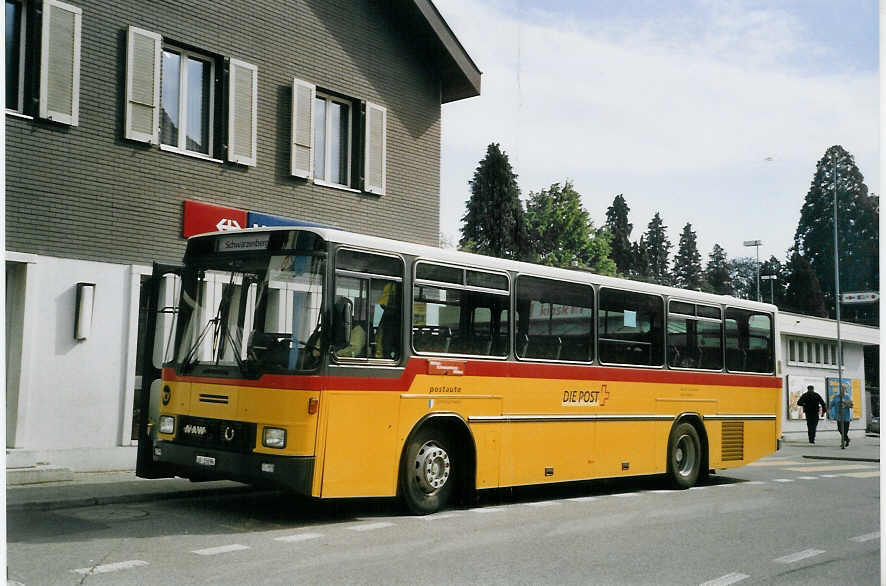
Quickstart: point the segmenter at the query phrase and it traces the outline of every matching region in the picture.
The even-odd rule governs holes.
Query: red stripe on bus
[[[639,369],[615,367],[472,360],[460,360],[464,365],[464,376],[477,376],[499,378],[564,379],[595,381],[614,381],[648,383],[707,385],[735,387],[782,388],[782,379],[772,376],[745,374],[691,372],[659,369]],[[416,375],[428,373],[428,358],[411,358],[400,376],[393,378],[348,376],[296,375],[266,374],[254,380],[179,375],[171,368],[163,369],[163,380],[250,387],[313,390],[333,389],[338,390],[389,391],[403,392],[410,388]]]

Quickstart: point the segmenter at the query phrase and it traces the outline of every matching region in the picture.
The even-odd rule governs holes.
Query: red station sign
[[[184,203],[183,234],[185,238],[198,234],[219,231],[238,230],[247,227],[247,212],[244,210],[194,201],[186,200]]]

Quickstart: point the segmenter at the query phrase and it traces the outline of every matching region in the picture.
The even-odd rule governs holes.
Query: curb
[[[827,456],[807,455],[803,455],[803,458],[809,459],[822,460],[856,461],[863,462],[870,462],[879,463],[881,459],[877,458],[846,457],[842,456]]]
[[[251,485],[241,487],[227,487],[202,490],[180,491],[182,490],[147,493],[61,499],[25,502],[12,504],[7,504],[6,512],[45,511],[103,505],[161,501],[166,500],[187,499],[235,495],[243,493],[264,494],[274,491],[256,491]]]

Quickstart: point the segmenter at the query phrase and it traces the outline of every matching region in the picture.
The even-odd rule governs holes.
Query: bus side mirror
[[[352,325],[353,305],[352,301],[347,298],[341,297],[335,302],[333,321],[333,346],[337,349],[347,347],[350,343]]]

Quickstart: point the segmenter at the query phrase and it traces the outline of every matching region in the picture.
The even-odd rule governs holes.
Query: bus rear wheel
[[[701,469],[702,451],[701,443],[698,433],[692,424],[684,422],[677,425],[672,429],[668,443],[668,474],[674,487],[680,489],[686,489],[695,485],[699,477]]]
[[[452,495],[455,482],[456,461],[448,438],[442,433],[432,427],[423,427],[412,437],[406,447],[401,467],[400,482],[400,492],[405,505],[413,514],[424,515],[439,511],[447,505]]]

